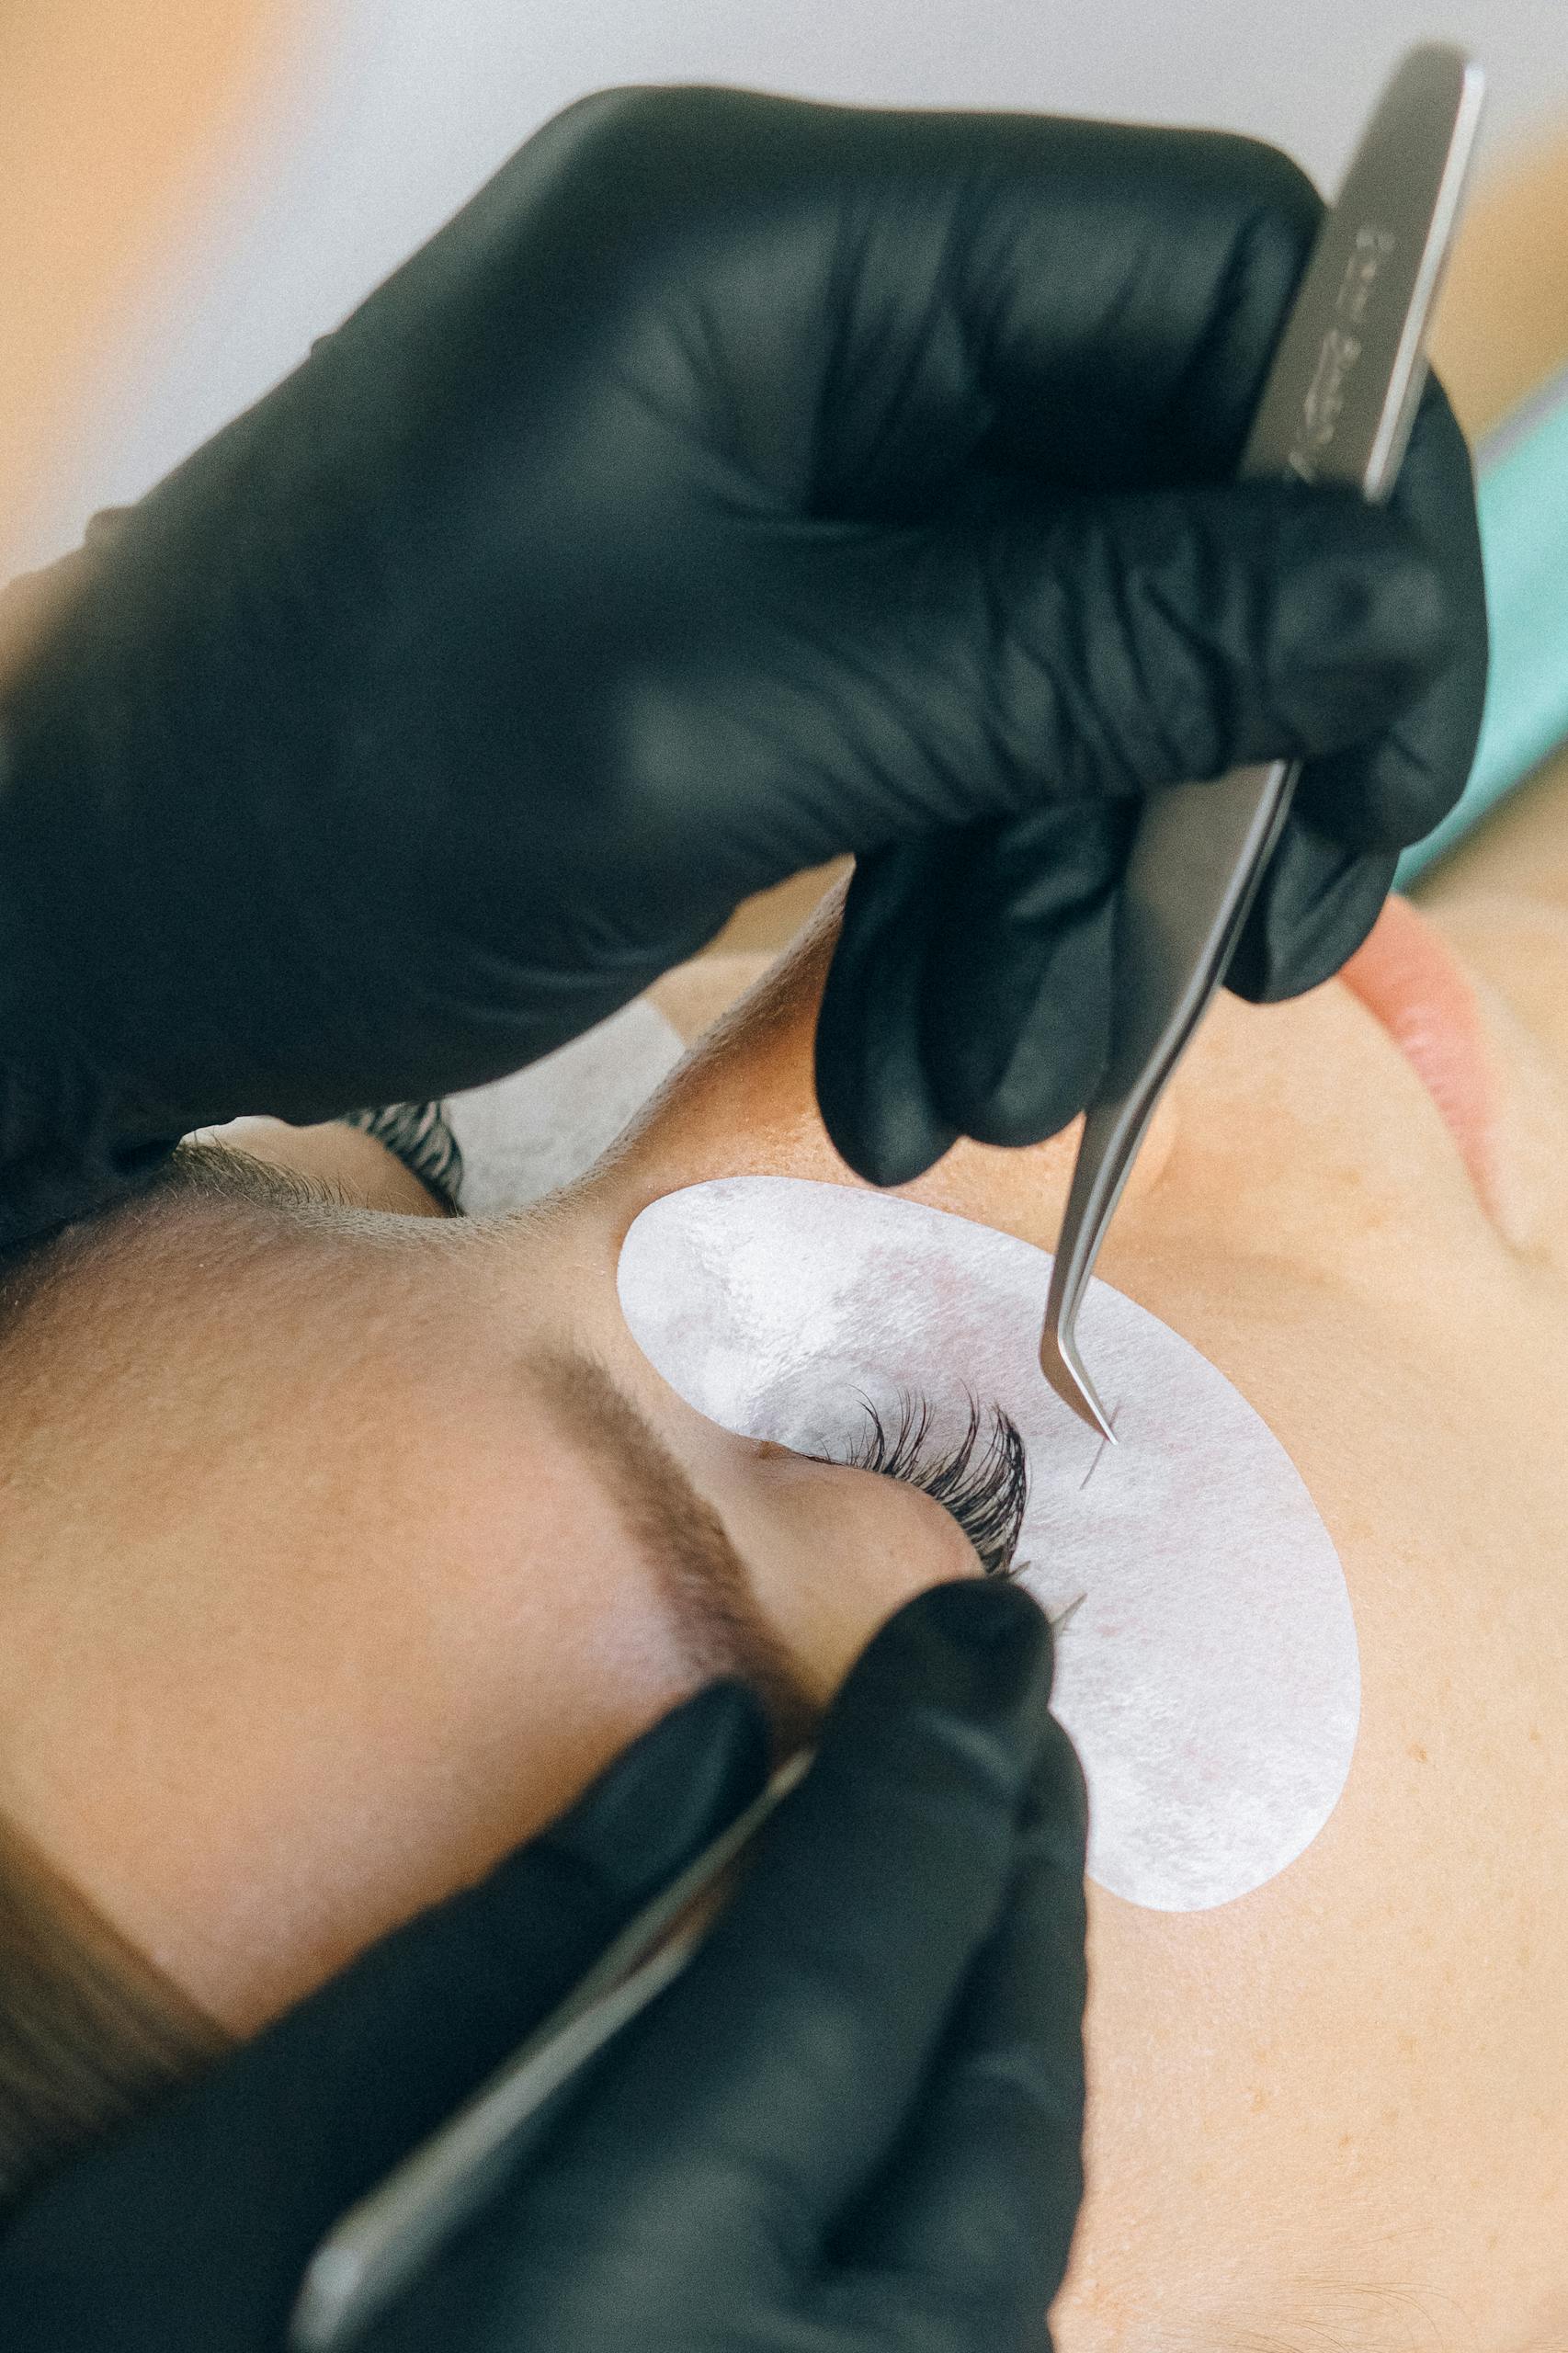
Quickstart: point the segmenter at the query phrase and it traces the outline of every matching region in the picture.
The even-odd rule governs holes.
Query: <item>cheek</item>
[[[1455,1143],[1420,1080],[1347,989],[1335,981],[1281,1006],[1253,1007],[1221,993],[1216,999],[1174,1085],[1181,1117],[1167,1172],[1133,1216],[1113,1223],[1099,1270],[1112,1279],[1142,1254],[1201,1267],[1209,1290],[1219,1295],[1235,1265],[1293,1266],[1314,1282],[1346,1279],[1377,1299],[1429,1288],[1434,1253],[1464,1267],[1491,1253],[1495,1241]]]

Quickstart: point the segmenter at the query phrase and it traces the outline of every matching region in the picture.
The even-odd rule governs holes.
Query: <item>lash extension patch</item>
[[[1268,1427],[1217,1369],[1165,1324],[1100,1280],[1091,1283],[1078,1324],[1119,1440],[1107,1448],[1051,1392],[1038,1369],[1039,1326],[1052,1262],[1035,1245],[941,1211],[869,1191],[785,1177],[744,1176],[700,1183],[649,1205],[624,1240],[617,1280],[628,1328],[650,1362],[687,1403],[733,1432],[841,1456],[865,1429],[864,1398],[889,1411],[909,1389],[931,1398],[936,1438],[961,1429],[971,1395],[1013,1415],[1028,1448],[1031,1492],[1018,1552],[1025,1584],[1061,1626],[1052,1707],[1077,1748],[1090,1795],[1089,1875],[1113,1894],[1147,1908],[1187,1912],[1231,1902],[1267,1881],[1301,1855],[1329,1817],[1346,1779],[1358,1725],[1360,1684],[1357,1636],[1340,1559],[1301,1478]]]

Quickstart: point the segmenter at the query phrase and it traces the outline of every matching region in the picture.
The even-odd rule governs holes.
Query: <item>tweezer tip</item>
[[[1041,1372],[1056,1395],[1100,1438],[1112,1446],[1117,1442],[1109,1418],[1106,1415],[1069,1336],[1052,1328],[1049,1319],[1041,1333],[1040,1358]]]

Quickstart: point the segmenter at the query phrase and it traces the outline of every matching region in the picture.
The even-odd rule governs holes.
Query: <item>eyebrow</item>
[[[599,1359],[585,1352],[564,1348],[534,1357],[526,1367],[533,1388],[606,1480],[633,1541],[641,1545],[675,1622],[688,1665],[701,1679],[734,1676],[751,1687],[767,1712],[777,1756],[785,1756],[814,1736],[822,1712],[786,1645],[758,1608],[749,1570],[716,1509],[697,1492],[681,1464]]]
[[[346,1207],[346,1197],[331,1179],[290,1162],[271,1162],[243,1147],[212,1139],[197,1141],[183,1137],[147,1187],[132,1198],[133,1203],[154,1209],[168,1201],[202,1199],[281,1210],[312,1205]]]
[[[647,1556],[690,1671],[701,1681],[733,1676],[750,1687],[764,1707],[778,1759],[813,1739],[823,1713],[786,1645],[756,1604],[751,1574],[717,1511],[701,1497],[657,1433],[597,1357],[564,1347],[534,1357],[525,1368],[536,1394],[564,1426],[609,1486],[630,1533]],[[313,1204],[343,1206],[342,1193],[314,1172],[267,1161],[243,1148],[209,1142],[180,1144],[162,1188],[173,1194],[284,1209]]]

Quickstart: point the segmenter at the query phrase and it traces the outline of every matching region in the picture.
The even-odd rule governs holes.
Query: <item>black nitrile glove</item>
[[[694,87],[600,94],[558,117],[290,378],[78,553],[74,607],[0,703],[0,1239],[40,1230],[144,1178],[182,1130],[260,1109],[297,1120],[439,1094],[510,1071],[596,1022],[710,937],[740,896],[845,849],[862,855],[821,1026],[817,1086],[831,1134],[856,1168],[880,1182],[913,1176],[963,1130],[1013,1142],[1051,1132],[1092,1093],[1105,1057],[1117,879],[1141,795],[1277,754],[1311,762],[1235,970],[1249,994],[1290,995],[1331,972],[1370,926],[1399,847],[1436,824],[1460,790],[1479,722],[1485,636],[1467,453],[1441,393],[1430,392],[1388,512],[1340,491],[1229,481],[1321,207],[1278,153],[1228,137],[1014,116],[861,110]]]
[[[1018,1589],[979,1583],[937,1587],[904,1607],[873,1641],[832,1708],[812,1773],[769,1824],[738,1893],[683,1977],[606,2051],[548,2138],[494,2204],[362,2338],[366,2353],[776,2353],[788,2343],[833,2353],[997,2353],[1046,2341],[1043,2315],[1062,2279],[1081,2190],[1085,1802],[1067,1737],[1047,1714],[1052,1660],[1045,1619]],[[159,2115],[85,2159],[32,2200],[0,2243],[0,2333],[16,2353],[279,2353],[303,2265],[337,2214],[470,2093],[585,1970],[623,1919],[754,1795],[765,1768],[758,1717],[736,1686],[716,1686],[646,1735],[562,1823],[481,1885],[394,1935]]]

